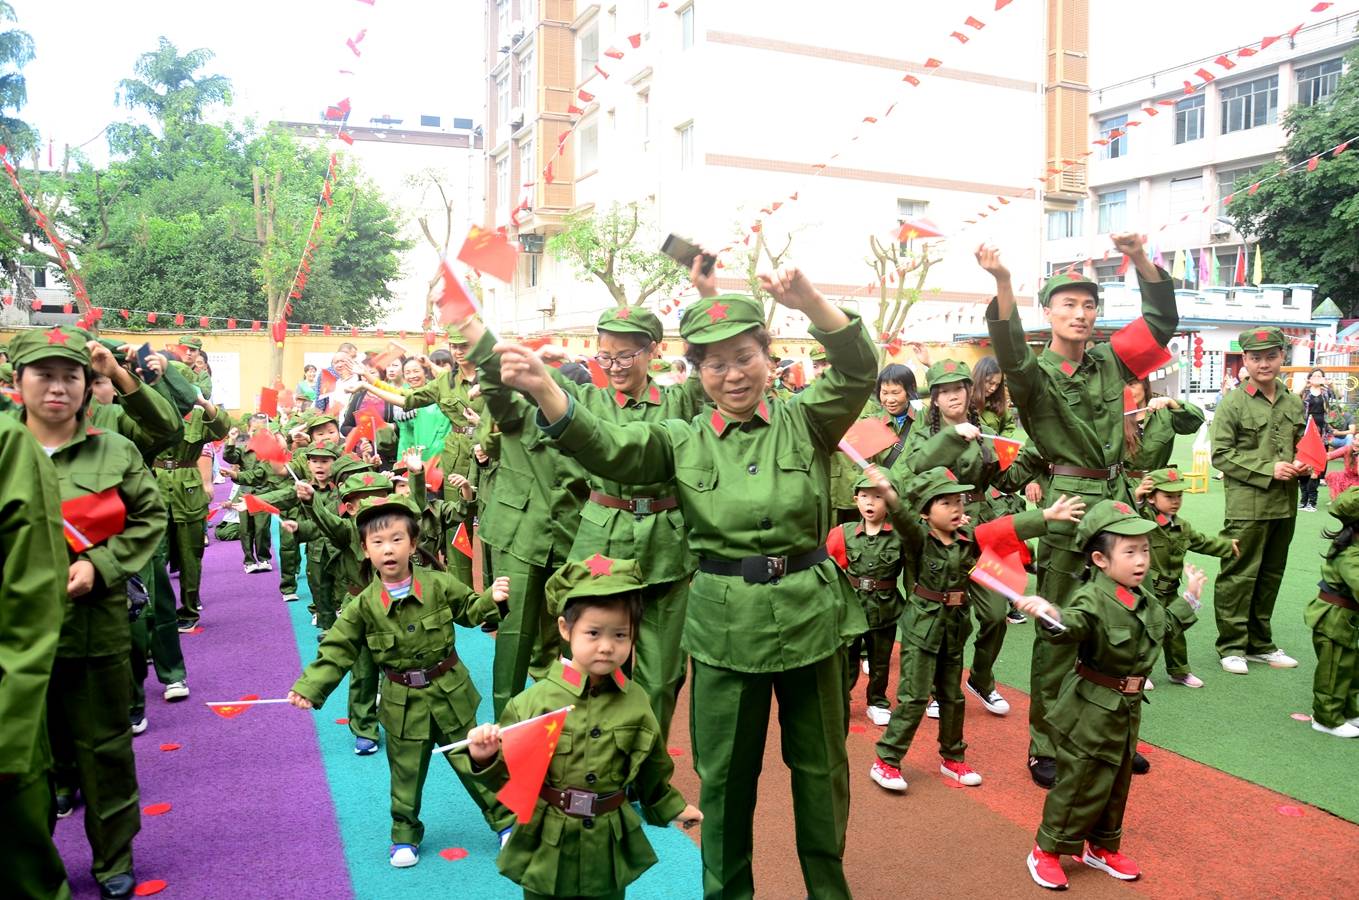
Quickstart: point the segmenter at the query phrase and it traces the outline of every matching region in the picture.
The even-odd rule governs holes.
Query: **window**
[[[1114,261],[1102,261],[1096,262],[1094,266],[1096,282],[1101,284],[1113,282],[1121,282],[1124,276],[1118,274],[1121,267],[1121,260]]]
[[[681,50],[687,50],[693,47],[695,34],[694,28],[695,7],[691,4],[677,13],[679,21]]]
[[[473,120],[469,118],[461,118],[455,117],[453,120],[453,128],[460,130],[472,130],[473,126]]]
[[[1127,137],[1127,115],[1106,119],[1100,122],[1100,131],[1101,139],[1110,142],[1102,148],[1102,159],[1115,159],[1127,156],[1128,152]]]
[[[1080,202],[1073,209],[1065,210],[1048,210],[1047,215],[1047,240],[1055,240],[1083,236],[1083,224],[1084,202]]]
[[[534,144],[532,140],[526,140],[519,146],[520,162],[520,184],[528,185],[537,181],[538,171],[534,154]]]
[[[695,165],[694,128],[693,123],[691,122],[677,128],[679,143],[679,166],[682,171],[691,170]]]
[[[423,113],[420,117],[420,125],[423,127],[441,127],[441,119],[439,116],[425,115]]]
[[[1205,96],[1201,93],[1179,101],[1175,105],[1176,124],[1175,129],[1175,143],[1180,144],[1201,139],[1204,135]]]
[[[497,36],[500,40],[501,46],[508,46],[511,35],[509,34],[510,14],[510,4],[509,0],[496,0],[498,29],[497,27]]]
[[[1228,170],[1217,170],[1217,195],[1219,206],[1219,211],[1225,210],[1225,198],[1234,193],[1238,185],[1244,186],[1263,168],[1258,166],[1232,169]]]
[[[928,205],[927,201],[897,198],[897,210],[898,224],[904,224],[908,218],[917,218],[925,215]]]
[[[1222,133],[1227,134],[1273,123],[1277,120],[1278,106],[1278,76],[1272,76],[1222,89]]]
[[[1298,93],[1298,104],[1305,106],[1313,105],[1331,96],[1337,89],[1343,66],[1342,60],[1337,58],[1309,66],[1301,67],[1297,70]]]
[[[521,57],[518,62],[517,93],[517,105],[524,109],[527,117],[533,119],[536,113],[534,89],[534,56],[531,49]]]
[[[495,185],[495,201],[497,209],[507,213],[509,205],[509,156],[507,152],[497,159],[495,165],[496,180]]]
[[[1188,213],[1199,211],[1203,205],[1203,176],[1195,176],[1175,179],[1171,180],[1169,193],[1170,197],[1170,216],[1181,216]]]
[[[31,271],[31,279],[33,287],[38,288],[44,288],[48,287],[47,269],[44,267],[34,267]]]
[[[1103,193],[1098,195],[1098,234],[1108,234],[1122,231],[1126,228],[1127,210],[1127,190],[1121,190]]]
[[[537,287],[539,280],[539,268],[542,257],[541,253],[527,253],[522,255],[527,256],[528,262],[528,268],[527,277],[529,287]]]
[[[598,63],[599,55],[599,38],[597,25],[592,25],[589,29],[581,33],[579,40],[580,52],[580,77],[582,81],[588,72]]]
[[[583,176],[593,171],[598,167],[598,119],[593,119],[588,123],[582,126],[579,131],[578,152],[578,173]]]
[[[503,76],[496,81],[496,96],[497,122],[502,125],[508,123],[510,102],[508,78]]]
[[[638,92],[638,126],[641,137],[642,146],[644,150],[648,148],[651,134],[650,94],[649,89]]]

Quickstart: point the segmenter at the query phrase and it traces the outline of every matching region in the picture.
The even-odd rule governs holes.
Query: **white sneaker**
[[[406,844],[395,844],[389,852],[389,863],[394,867],[402,868],[415,866],[419,862],[418,849],[414,845]]]
[[[273,570],[272,563],[266,560],[258,563],[257,567],[257,571],[264,572],[268,572]]]
[[[932,719],[938,719],[940,715],[938,701],[931,699],[926,708],[926,716]]]
[[[877,784],[885,789],[897,792],[907,792],[908,784],[898,768],[886,763],[879,759],[875,761],[870,771],[870,778]]]
[[[1170,676],[1170,682],[1189,688],[1203,688],[1204,682],[1192,673],[1186,673],[1185,675],[1177,676]]]
[[[509,826],[498,832],[499,847],[503,849],[508,842],[511,836],[513,826]]]
[[[988,693],[984,695],[973,686],[969,679],[964,681],[964,687],[981,701],[988,712],[998,716],[1007,715],[1010,711],[1010,705],[994,688]],[[936,706],[936,718],[937,716],[937,704]]]
[[[1312,723],[1312,729],[1319,732],[1342,738],[1354,738],[1359,737],[1359,727],[1349,721],[1335,727],[1329,727],[1322,725],[1314,720]]]
[[[188,698],[191,694],[185,681],[177,681],[166,686],[163,692],[163,697],[167,702],[171,702]]]
[[[143,715],[138,721],[129,723],[133,735],[139,735],[145,732],[148,727],[148,719]]]
[[[1223,670],[1232,674],[1248,674],[1249,669],[1245,658],[1238,656],[1229,656],[1221,658],[1220,662]]]
[[[255,563],[243,563],[243,572],[246,574],[253,574],[255,571]]]
[[[1144,685],[1143,687],[1145,691],[1150,691],[1154,690],[1154,685],[1150,678],[1148,678],[1144,681]]]
[[[1293,668],[1298,666],[1298,661],[1290,657],[1279,648],[1266,654],[1247,654],[1245,659],[1251,661],[1265,663],[1274,668]]]
[[[886,708],[873,706],[869,706],[866,711],[867,717],[875,726],[882,727],[887,726],[890,721],[891,715],[891,711]]]
[[[861,662],[861,668],[862,672],[865,676],[870,675],[870,665],[869,660],[865,658]]]
[[[294,593],[286,593],[282,595],[282,599],[286,602],[294,602],[300,599],[298,594]]]

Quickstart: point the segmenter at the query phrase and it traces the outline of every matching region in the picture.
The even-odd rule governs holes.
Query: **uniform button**
[[[701,489],[705,486],[703,481],[699,481],[696,486]]]
[[[759,526],[762,529],[770,529],[772,526],[772,521],[767,517],[760,519]]]
[[[747,468],[747,470],[750,475],[754,475],[758,473],[758,465],[751,463]]]
[[[416,626],[413,624],[411,624],[407,626],[407,631],[411,633],[412,633],[416,630]]]
[[[595,823],[593,818],[586,817],[582,820],[582,824],[584,828],[589,829],[593,829]]]
[[[595,773],[588,773],[585,778],[587,783],[592,785],[596,783],[597,777]]]
[[[590,731],[590,736],[597,739],[601,737],[602,733],[601,729],[597,726]]]

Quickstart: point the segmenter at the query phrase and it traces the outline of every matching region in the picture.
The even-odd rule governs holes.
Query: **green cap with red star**
[[[90,359],[86,344],[91,335],[80,329],[67,326],[55,326],[47,329],[25,329],[10,342],[8,350],[10,361],[16,368],[45,359],[54,358],[65,359],[88,367]]]
[[[1117,535],[1132,536],[1145,534],[1156,529],[1156,523],[1143,517],[1128,503],[1118,500],[1102,500],[1087,511],[1079,524],[1076,535],[1077,543],[1082,547],[1087,546],[1094,537],[1103,532],[1109,532]]]
[[[379,515],[398,513],[406,515],[418,523],[421,517],[421,513],[413,500],[408,497],[393,494],[385,497],[368,497],[361,500],[355,516],[356,524],[361,527],[365,521]]]
[[[760,304],[750,296],[739,294],[724,294],[701,299],[685,309],[680,325],[680,332],[683,339],[692,344],[709,344],[718,342],[764,325],[764,311]]]
[[[1100,299],[1099,286],[1096,282],[1067,272],[1063,272],[1052,276],[1046,281],[1039,294],[1040,304],[1045,307],[1049,306],[1053,295],[1059,291],[1075,289],[1090,294],[1098,303]]]
[[[1152,480],[1153,489],[1168,493],[1181,493],[1185,491],[1187,486],[1186,480],[1175,467],[1169,467],[1150,472],[1146,477]]]
[[[387,474],[368,472],[356,472],[347,476],[339,489],[339,497],[340,501],[346,501],[359,494],[375,493],[390,494],[394,489],[394,484]]]
[[[970,382],[972,378],[970,368],[965,363],[949,359],[933,363],[929,368],[926,375],[926,383],[928,388],[932,388],[955,382]]]
[[[641,591],[644,585],[640,567],[635,560],[610,558],[597,553],[587,559],[568,562],[556,571],[545,585],[546,604],[548,615],[559,617],[574,600],[589,597],[605,597]]]
[[[923,511],[930,501],[945,495],[967,493],[974,490],[974,485],[960,482],[957,476],[951,469],[940,466],[923,471],[913,479],[907,489],[907,496],[911,508],[917,511]]]
[[[597,329],[601,332],[628,333],[644,335],[652,342],[660,342],[663,336],[663,330],[660,320],[648,310],[636,307],[627,306],[621,307],[616,306],[605,311],[601,314],[597,323]]]
[[[1286,348],[1288,344],[1287,339],[1280,328],[1273,326],[1263,326],[1249,329],[1240,333],[1237,341],[1242,351],[1261,351],[1276,348]]]

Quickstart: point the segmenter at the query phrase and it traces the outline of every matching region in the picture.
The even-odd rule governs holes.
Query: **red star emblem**
[[[948,479],[955,482],[957,481],[957,476],[953,473],[951,469],[946,468],[945,473]]]
[[[705,311],[710,318],[711,322],[716,322],[727,318],[728,305],[721,303],[715,303]]]
[[[361,476],[365,486],[371,486],[375,481],[375,477],[372,473]]]
[[[70,336],[58,327],[54,327],[46,333],[49,345],[57,344],[65,346],[68,341]]]
[[[951,361],[944,362],[944,371],[951,373],[956,371],[957,367],[955,363]]]
[[[1255,338],[1260,341],[1268,340],[1270,336],[1268,332],[1263,330],[1255,332]]]
[[[597,577],[610,575],[614,561],[597,553],[585,562],[592,576]]]
[[[616,319],[626,320],[630,318],[631,314],[631,309],[626,307],[619,309],[616,314]]]
[[[1131,508],[1126,504],[1120,501],[1113,504],[1114,509],[1123,514],[1128,515],[1132,513]]]
[[[1166,477],[1168,481],[1177,481],[1179,476],[1177,470],[1171,468],[1167,473]]]

